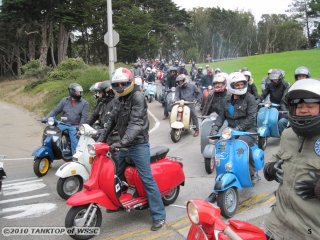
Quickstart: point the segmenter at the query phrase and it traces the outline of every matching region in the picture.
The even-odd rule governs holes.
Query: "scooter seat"
[[[150,150],[150,163],[152,163],[164,158],[167,154],[169,152],[169,148],[164,146],[155,146],[157,147],[152,147]],[[125,160],[128,165],[134,166],[134,162],[133,161],[130,157],[126,157]]]

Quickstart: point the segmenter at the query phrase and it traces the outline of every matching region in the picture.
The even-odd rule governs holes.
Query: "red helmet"
[[[131,71],[130,70],[126,68],[121,67],[117,69],[114,71],[111,82],[112,88],[116,93],[119,96],[124,96],[128,94],[133,91],[134,87],[133,75]]]

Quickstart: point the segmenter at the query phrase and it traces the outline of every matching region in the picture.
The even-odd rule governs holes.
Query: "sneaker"
[[[199,130],[197,128],[194,132],[193,137],[197,137],[199,134]]]
[[[165,220],[163,219],[159,219],[161,220],[157,220],[153,221],[153,225],[152,223],[151,229],[152,231],[156,231],[163,227],[165,224]]]

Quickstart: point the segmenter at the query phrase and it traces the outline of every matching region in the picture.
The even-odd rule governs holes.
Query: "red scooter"
[[[230,220],[226,224],[221,218],[220,209],[212,204],[203,200],[195,199],[187,202],[187,209],[189,220],[191,221],[192,225],[188,233],[187,240],[242,240],[267,240],[266,236],[263,230],[249,223],[237,220]]]
[[[115,163],[112,159],[109,150],[109,145],[104,143],[97,143],[92,145],[88,145],[88,151],[91,156],[90,161],[92,164],[92,169],[88,181],[84,183],[84,190],[75,194],[68,199],[66,203],[72,207],[68,212],[66,216],[65,223],[65,228],[96,228],[101,226],[102,218],[101,211],[98,205],[102,206],[109,210],[123,210],[129,212],[134,209],[141,210],[148,207],[148,203],[147,196],[138,172],[131,159],[127,158],[126,161],[128,164],[124,173],[127,182],[122,182],[116,175]],[[180,158],[167,157],[167,154],[170,148],[159,146],[150,149],[150,163],[152,174],[158,186],[164,205],[169,205],[175,202],[179,194],[180,189],[180,185],[184,185],[185,178],[183,170],[183,165]],[[95,234],[90,232],[86,235],[71,232],[70,236],[75,239],[87,239],[92,238]]]

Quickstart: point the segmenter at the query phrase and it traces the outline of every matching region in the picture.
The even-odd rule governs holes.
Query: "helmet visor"
[[[111,85],[113,90],[118,91],[116,92],[120,92],[122,91],[130,85],[132,83],[129,81],[127,82],[120,82],[112,83]]]

